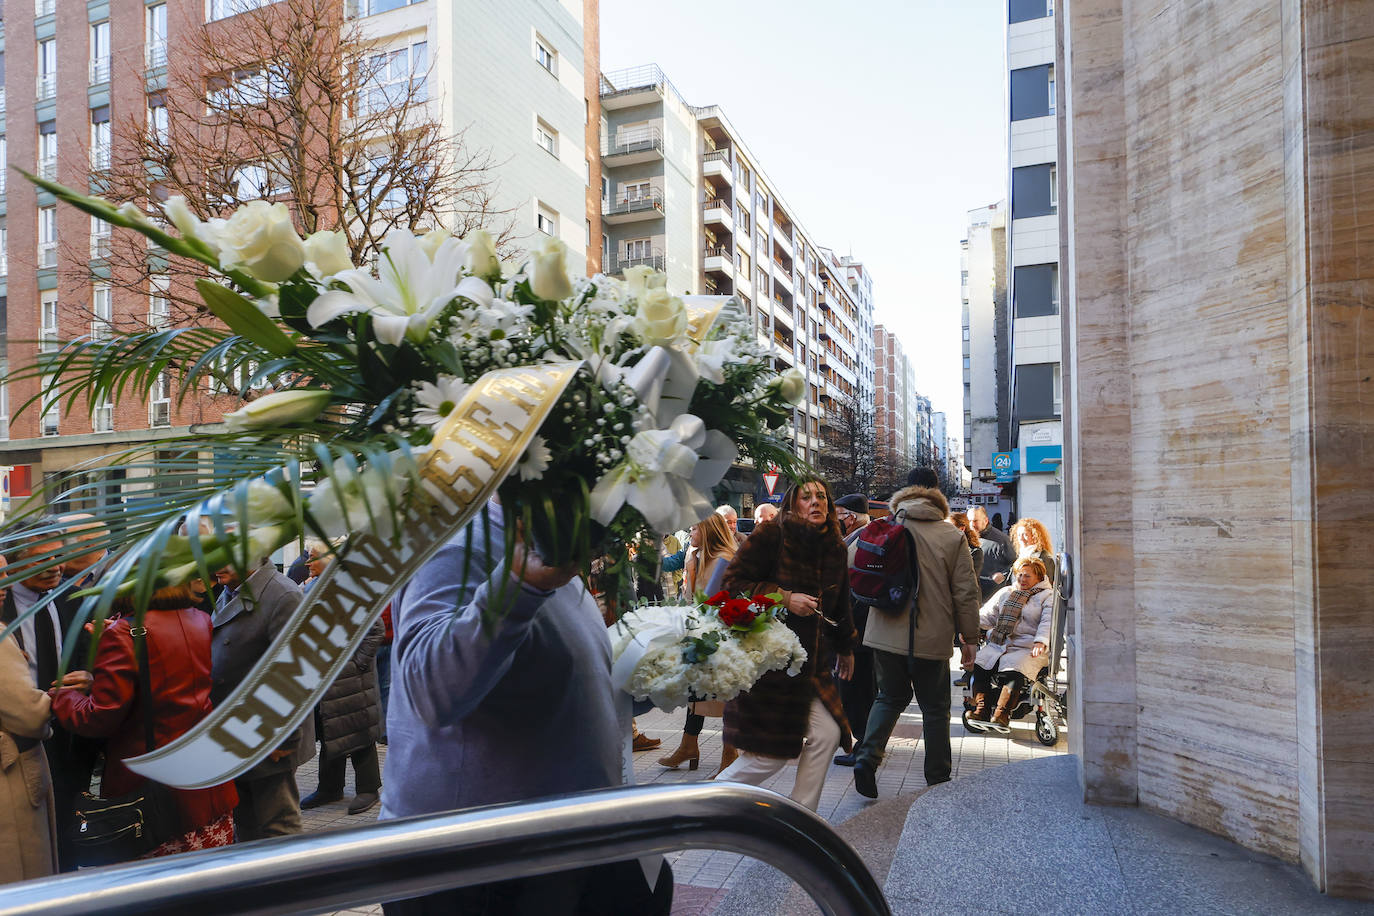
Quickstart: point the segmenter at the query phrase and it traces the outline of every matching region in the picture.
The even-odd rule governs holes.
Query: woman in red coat
[[[159,590],[151,596],[144,619],[151,697],[143,696],[134,649],[132,607],[127,600],[116,601],[114,608],[127,616],[108,625],[99,641],[89,696],[69,687],[52,690],[52,714],[68,731],[85,736],[106,738],[102,794],[108,798],[135,790],[146,780],[130,771],[122,761],[145,753],[145,706],[151,714],[155,747],[164,746],[191,729],[211,711],[211,619],[196,606],[205,591],[200,579],[188,584]],[[181,816],[181,832],[144,857],[161,856],[200,848],[228,845],[233,842],[232,812],[238,798],[232,781],[209,789],[170,790]]]

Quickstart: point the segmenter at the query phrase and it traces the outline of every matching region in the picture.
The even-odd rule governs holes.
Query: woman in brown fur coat
[[[798,757],[798,769],[791,798],[815,811],[831,758],[840,742],[850,751],[849,730],[831,667],[845,680],[851,675],[856,637],[849,606],[847,551],[841,537],[833,498],[825,482],[815,479],[795,482],[786,492],[778,519],[757,526],[729,564],[723,586],[732,596],[783,592],[787,623],[809,654],[801,673],[793,678],[783,670],[766,673],[750,690],[725,706],[725,740],[737,747],[741,755],[718,778],[759,785],[789,760]]]

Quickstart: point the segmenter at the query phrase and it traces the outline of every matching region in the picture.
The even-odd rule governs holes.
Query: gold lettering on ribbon
[[[737,302],[733,297],[723,296],[684,296],[683,300],[687,313],[688,338],[699,344],[704,341],[709,332],[715,324],[727,303]]]
[[[395,592],[483,507],[515,464],[581,364],[572,362],[491,372],[476,381],[439,431],[419,473],[423,495],[400,526],[399,548],[370,533],[353,535],[338,560],[330,564],[260,661],[220,706],[188,733],[153,752],[125,761],[131,770],[164,784],[187,789],[218,785],[250,769],[277,747],[296,729],[346,663]]]

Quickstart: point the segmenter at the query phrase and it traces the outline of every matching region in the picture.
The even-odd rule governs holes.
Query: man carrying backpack
[[[947,523],[948,502],[939,489],[938,475],[931,468],[917,467],[908,474],[908,486],[894,494],[889,504],[894,514],[900,513],[914,549],[917,594],[895,609],[884,611],[879,604],[870,612],[863,645],[873,648],[878,694],[870,712],[864,741],[855,752],[855,788],[864,797],[877,798],[876,775],[893,729],[914,696],[922,713],[922,732],[925,742],[924,775],[929,786],[948,781],[953,771],[949,727],[951,700],[948,664],[956,632],[963,637],[962,664],[971,666],[979,638],[979,587],[966,541],[960,530]]]

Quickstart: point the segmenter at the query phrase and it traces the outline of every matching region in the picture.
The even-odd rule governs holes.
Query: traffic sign
[[[763,479],[765,483],[769,496],[772,497],[780,475],[777,473],[763,473]]]

